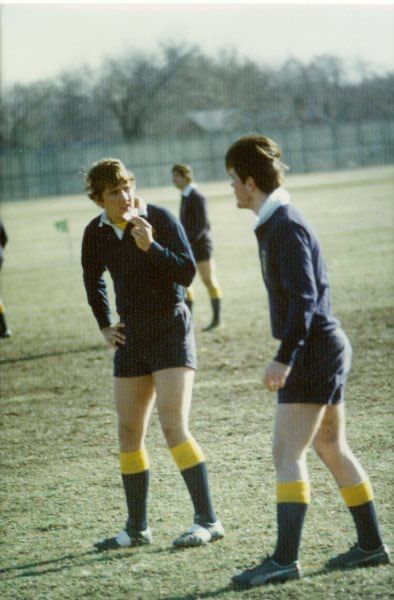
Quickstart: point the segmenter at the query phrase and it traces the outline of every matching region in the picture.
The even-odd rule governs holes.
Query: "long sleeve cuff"
[[[295,347],[284,342],[280,346],[274,359],[276,361],[291,367],[294,363],[298,352],[300,350],[300,346],[298,345]]]

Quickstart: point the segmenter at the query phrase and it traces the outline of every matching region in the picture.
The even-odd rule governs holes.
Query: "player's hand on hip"
[[[274,360],[267,366],[263,380],[263,382],[267,389],[273,392],[277,391],[278,389],[283,388],[290,373],[291,367],[282,363],[278,362]]]
[[[136,242],[137,247],[146,252],[148,251],[153,241],[153,234],[152,227],[148,221],[141,217],[137,216],[130,221],[134,226],[131,231],[131,235],[132,235]]]
[[[107,342],[112,348],[116,348],[119,345],[124,345],[126,340],[125,334],[121,333],[120,329],[124,327],[124,323],[118,323],[115,325],[106,327],[100,330],[104,337]]]

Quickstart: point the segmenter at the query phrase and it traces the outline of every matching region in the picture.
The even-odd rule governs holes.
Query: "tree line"
[[[3,91],[1,98],[0,143],[2,147],[11,149],[48,147],[58,144],[133,141],[146,137],[163,137],[188,135],[180,126],[183,120],[194,111],[201,111],[205,114],[221,109],[225,130],[257,129],[263,120],[273,125],[285,121],[288,125],[316,121],[333,123],[370,120],[378,121],[393,118],[392,94],[394,73],[379,74],[372,72],[361,62],[354,65],[355,77],[350,74],[342,59],[333,55],[318,56],[306,63],[291,57],[278,68],[258,63],[250,58],[241,58],[235,50],[222,50],[215,57],[207,56],[199,47],[186,44],[163,43],[152,53],[130,50],[122,55],[105,59],[96,70],[85,66],[64,72],[55,77],[27,84],[16,84]]]

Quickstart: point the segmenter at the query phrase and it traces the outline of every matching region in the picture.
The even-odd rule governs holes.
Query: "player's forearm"
[[[100,329],[104,328],[111,325],[111,312],[106,290],[105,282],[101,280],[93,280],[84,272],[84,283],[88,302]]]
[[[152,265],[161,273],[175,282],[186,287],[187,287],[191,284],[196,273],[196,268],[193,258],[186,252],[178,252],[165,248],[156,242],[153,242],[147,254]]]
[[[290,303],[286,323],[281,336],[281,343],[274,360],[290,366],[294,363],[297,353],[303,345],[308,334],[311,326],[316,306],[313,300],[307,301],[302,298],[294,298]]]
[[[94,316],[97,322],[99,329],[101,330],[111,325],[112,322],[110,309],[104,305],[92,302],[93,303],[89,302]]]

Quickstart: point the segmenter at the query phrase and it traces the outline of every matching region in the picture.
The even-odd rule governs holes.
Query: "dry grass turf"
[[[170,541],[191,523],[192,509],[184,485],[166,448],[154,413],[146,442],[153,468],[149,514],[155,544],[103,555],[92,552],[93,541],[118,532],[125,521],[124,500],[118,469],[115,415],[111,395],[111,351],[105,347],[85,299],[79,262],[79,246],[84,225],[97,213],[90,201],[82,197],[3,203],[2,214],[10,239],[2,275],[2,292],[14,337],[0,341],[2,441],[2,514],[0,595],[4,599],[93,599],[171,600],[256,598],[279,599],[389,598],[392,593],[392,567],[326,573],[322,568],[325,560],[354,542],[353,524],[333,481],[312,452],[309,457],[313,496],[304,531],[302,550],[303,580],[237,593],[227,586],[232,575],[270,552],[275,539],[275,481],[270,452],[275,397],[263,389],[260,382],[264,366],[270,360],[277,344],[270,337],[266,295],[260,274],[251,212],[237,211],[228,183],[200,187],[209,193],[218,275],[224,291],[224,329],[207,334],[200,331],[210,318],[209,300],[199,280],[196,284],[196,331],[200,358],[190,425],[208,459],[215,504],[228,533],[223,541],[206,547],[173,552]],[[355,358],[347,392],[348,434],[352,447],[371,476],[385,539],[390,544],[391,460],[392,373],[389,366],[393,339],[393,277],[392,268],[393,170],[386,168],[287,178],[293,199],[318,231],[330,271],[335,311],[352,340]],[[145,200],[161,202],[177,212],[176,190],[145,191]],[[54,230],[54,221],[69,218],[72,246],[70,251],[67,235]]]

